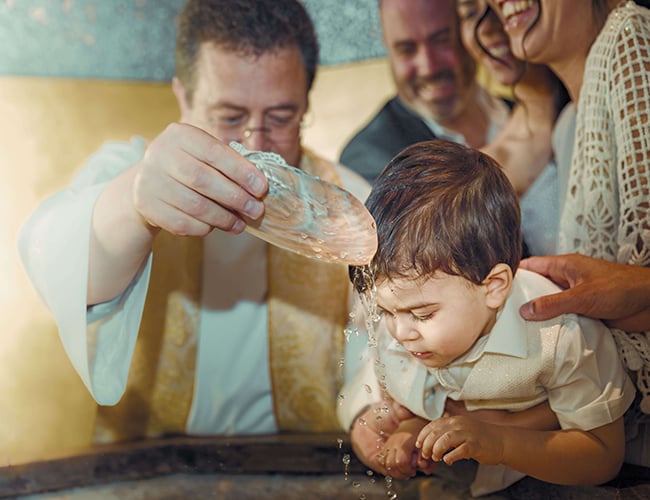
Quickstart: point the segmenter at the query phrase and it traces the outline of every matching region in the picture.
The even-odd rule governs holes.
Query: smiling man
[[[490,140],[505,121],[508,111],[504,103],[487,94],[475,81],[475,63],[462,47],[456,27],[455,6],[453,0],[379,0],[384,42],[397,92],[361,130],[345,145],[340,158],[341,163],[355,170],[372,183],[391,158],[405,147],[424,140],[443,138],[475,147],[481,147]]]

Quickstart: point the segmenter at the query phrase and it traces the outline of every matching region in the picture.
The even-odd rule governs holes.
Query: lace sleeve
[[[650,266],[650,11],[628,5],[613,14],[624,17],[613,34],[609,76],[609,94],[616,149],[616,166],[619,202],[618,239],[618,261],[637,265]]]
[[[574,148],[559,236],[561,252],[577,252],[609,260],[650,267],[650,11],[630,1],[613,10],[589,52],[577,110]],[[627,423],[650,422],[650,332],[627,332],[613,330],[620,356],[635,382],[640,400],[626,416]]]

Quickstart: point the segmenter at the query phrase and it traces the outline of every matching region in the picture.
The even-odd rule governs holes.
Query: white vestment
[[[102,405],[115,405],[124,393],[150,277],[151,255],[125,292],[111,302],[86,308],[86,298],[91,217],[96,199],[107,182],[143,157],[146,141],[134,137],[129,143],[109,142],[92,156],[67,188],[44,201],[22,228],[19,240],[20,252],[26,269],[35,287],[55,318],[63,345],[72,363],[95,400]],[[203,291],[201,301],[198,355],[191,408],[186,427],[187,434],[255,434],[276,432],[269,368],[267,325],[266,243],[246,233],[235,235],[214,231],[204,238]],[[363,201],[370,190],[366,181],[345,167],[336,166],[344,187]],[[346,350],[356,351],[365,348],[362,341],[346,343]],[[350,359],[359,359],[355,353]],[[346,373],[353,369],[346,366]]]

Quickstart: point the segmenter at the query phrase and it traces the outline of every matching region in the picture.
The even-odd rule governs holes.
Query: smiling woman
[[[530,255],[549,255],[556,253],[558,217],[558,173],[552,148],[552,130],[558,115],[569,99],[563,85],[547,66],[525,63],[513,55],[508,38],[501,21],[485,0],[455,0],[462,43],[475,61],[483,66],[493,80],[510,89],[513,108],[506,124],[499,132],[482,150],[497,160],[502,166],[520,198],[524,242]]]
[[[488,0],[502,17],[515,55],[535,63],[547,64],[565,84],[573,103],[562,114],[554,134],[559,169],[564,172],[560,203],[559,253],[576,253],[629,265],[650,267],[650,240],[647,236],[650,229],[650,151],[645,138],[650,137],[650,93],[646,84],[650,68],[650,11],[631,1],[596,0],[579,2],[555,2],[547,0],[520,2]],[[628,438],[626,461],[648,466],[650,445],[650,344],[647,332],[614,330],[622,360],[633,375],[638,391],[637,402],[626,417]]]

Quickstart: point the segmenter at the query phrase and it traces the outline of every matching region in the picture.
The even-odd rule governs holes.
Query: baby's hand
[[[381,454],[383,461],[383,465],[391,477],[398,479],[406,479],[415,476],[420,463],[425,464],[428,468],[422,468],[423,471],[430,472],[431,464],[424,459],[420,460],[420,455],[419,451],[415,446],[415,441],[418,434],[427,421],[418,417],[403,420],[395,431],[386,441]]]
[[[438,461],[443,460],[448,466],[461,459],[474,459],[483,464],[497,464],[502,462],[503,454],[503,438],[502,433],[505,427],[479,421],[469,417],[460,416],[445,417],[429,422],[420,432],[416,440],[415,446],[420,449],[423,458]]]
[[[380,457],[386,470],[388,475],[396,479],[406,479],[416,476],[417,457],[418,453],[413,444],[407,445],[403,435],[399,435],[393,434],[386,442]],[[410,442],[414,442],[414,435]]]

